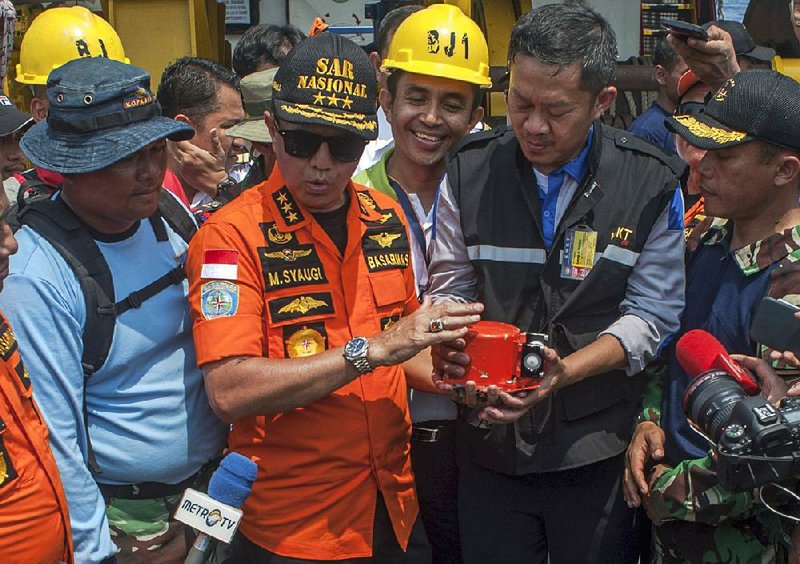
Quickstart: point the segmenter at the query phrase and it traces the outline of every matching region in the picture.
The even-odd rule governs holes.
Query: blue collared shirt
[[[593,134],[594,126],[592,125],[589,130],[588,137],[584,147],[576,157],[552,172],[545,176],[534,169],[539,191],[539,196],[542,203],[542,225],[544,241],[547,249],[551,250],[558,219],[563,212],[558,206],[560,192],[565,180],[565,175],[569,175],[577,186],[586,174],[588,163],[588,155],[593,142]]]

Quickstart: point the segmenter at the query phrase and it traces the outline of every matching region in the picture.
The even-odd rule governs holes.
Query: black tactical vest
[[[551,345],[563,357],[590,343],[621,315],[619,307],[625,296],[627,280],[656,220],[671,202],[685,164],[623,131],[607,127],[595,122],[587,176],[583,179],[556,230],[552,249],[547,252],[543,241],[540,199],[531,163],[524,158],[512,130],[503,128],[467,138],[448,164],[447,175],[460,210],[462,232],[478,281],[478,298],[485,306],[483,318],[511,323],[526,331],[548,333]],[[587,379],[556,392],[527,413],[515,425],[496,425],[486,429],[469,424],[469,413],[462,413],[459,428],[459,451],[481,466],[514,475],[574,468],[616,456],[626,448],[641,395],[643,375],[629,377],[619,369]],[[565,231],[580,224],[597,232],[596,263],[583,282],[562,278],[560,270]],[[526,254],[525,261],[503,261],[505,252]]]

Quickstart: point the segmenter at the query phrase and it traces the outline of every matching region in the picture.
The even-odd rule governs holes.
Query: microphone
[[[758,385],[748,370],[732,359],[722,344],[712,335],[704,330],[694,329],[686,333],[677,341],[675,351],[678,362],[690,377],[695,378],[711,370],[721,370],[731,375],[749,396],[757,395],[759,389]]]
[[[242,516],[240,508],[252,491],[252,487],[257,475],[257,464],[239,453],[231,452],[223,458],[219,466],[211,476],[208,489],[208,495],[189,488],[185,491],[173,518],[197,530],[198,534],[194,543],[183,564],[202,564],[206,561],[217,541],[230,543],[237,529]]]

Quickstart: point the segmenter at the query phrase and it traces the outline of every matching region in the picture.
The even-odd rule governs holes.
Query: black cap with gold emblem
[[[353,42],[336,34],[326,32],[308,38],[293,48],[281,64],[273,83],[273,98],[276,117],[287,122],[325,125],[342,129],[363,139],[372,140],[378,136],[377,115],[377,90],[374,70],[366,53]]]
[[[708,99],[702,111],[698,114],[674,116],[666,119],[665,126],[691,144],[702,149],[717,149],[742,144],[756,139],[792,150],[800,150],[800,114],[797,110],[800,105],[800,84],[790,77],[771,70],[747,70],[736,74]]]

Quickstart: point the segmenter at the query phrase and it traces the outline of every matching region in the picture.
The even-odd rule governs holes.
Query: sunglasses
[[[324,136],[302,129],[282,130],[276,121],[276,129],[283,139],[285,151],[291,156],[298,158],[309,158],[317,152],[323,142],[327,143],[330,152],[334,159],[340,162],[354,162],[360,159],[366,145],[367,141],[352,135]]]

